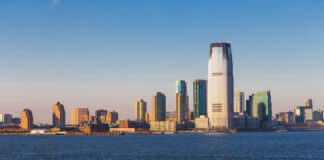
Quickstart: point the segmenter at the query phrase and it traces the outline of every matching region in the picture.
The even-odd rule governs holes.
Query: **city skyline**
[[[52,1],[38,1],[34,3],[14,1],[0,1],[1,32],[0,43],[0,69],[2,76],[0,81],[1,113],[8,113],[18,118],[23,107],[33,111],[34,123],[52,123],[52,104],[59,101],[65,106],[67,123],[70,123],[71,109],[77,107],[88,107],[92,116],[98,107],[120,112],[120,119],[135,119],[133,111],[135,101],[140,97],[147,100],[148,112],[152,111],[152,96],[156,91],[166,94],[166,111],[174,111],[176,106],[176,96],[174,92],[174,82],[178,79],[186,80],[188,86],[189,108],[193,110],[192,82],[196,79],[207,79],[207,66],[209,43],[230,40],[233,47],[234,79],[234,91],[242,91],[247,96],[270,87],[273,113],[292,110],[293,107],[303,104],[304,99],[310,98],[314,100],[314,109],[324,109],[323,86],[324,77],[321,73],[323,54],[321,47],[323,34],[321,30],[324,24],[321,20],[324,16],[322,10],[324,2],[309,3],[302,1],[293,1],[293,4],[286,1],[258,2],[252,1],[231,3],[231,2],[192,2],[183,3],[168,1],[161,1],[146,3],[123,1],[129,3],[97,1],[90,4],[83,2],[77,3],[63,0],[58,4],[51,7]],[[224,16],[211,20],[215,16],[223,12]],[[220,6],[218,10],[212,7],[216,4]],[[121,11],[114,9],[123,6]],[[144,63],[138,64],[139,59]],[[136,76],[136,79],[128,79]]]

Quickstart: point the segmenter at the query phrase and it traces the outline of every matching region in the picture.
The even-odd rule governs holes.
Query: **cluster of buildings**
[[[103,109],[96,110],[95,115],[91,117],[88,108],[72,108],[71,113],[71,124],[66,126],[64,105],[59,102],[53,105],[53,123],[50,127],[61,130],[75,128],[85,132],[105,132],[109,131],[118,132],[132,132],[141,131],[164,132],[174,132],[180,130],[222,130],[231,129],[248,130],[259,129],[268,130],[276,126],[282,125],[295,127],[311,121],[323,121],[323,110],[313,111],[312,100],[307,100],[304,106],[299,106],[295,107],[293,112],[278,113],[272,118],[272,109],[271,94],[270,90],[255,93],[245,98],[244,92],[234,92],[234,87],[233,67],[231,45],[228,43],[211,43],[210,48],[208,67],[208,79],[197,79],[193,81],[193,112],[189,108],[189,98],[187,92],[187,83],[183,80],[176,80],[176,107],[174,112],[166,112],[166,95],[160,92],[156,92],[152,97],[152,113],[147,113],[147,102],[143,99],[139,99],[135,104],[135,120],[118,120],[118,113],[114,111],[109,112]],[[31,129],[34,127],[33,122],[33,115],[30,109],[24,109],[21,113],[21,118],[13,118],[8,114],[0,114],[0,123],[5,124],[18,124],[23,129]]]
[[[32,111],[29,109],[22,109],[20,118],[14,118],[9,114],[0,114],[0,120],[1,128],[10,129],[17,129],[30,130],[37,129],[31,132],[40,132],[39,129],[51,129],[55,131],[55,132],[60,131],[72,131],[76,132],[81,131],[87,132],[98,131],[109,131],[109,127],[113,127],[117,125],[118,117],[118,113],[114,111],[109,112],[103,109],[99,109],[95,111],[95,116],[90,116],[88,108],[72,108],[71,113],[71,124],[66,124],[66,114],[65,110],[64,105],[59,102],[53,105],[52,120],[52,125],[39,125],[34,124],[34,119]]]
[[[198,79],[193,81],[193,111],[189,111],[189,100],[187,92],[187,85],[185,81],[181,80],[177,80],[176,85],[176,105],[175,112],[166,112],[166,96],[160,92],[154,93],[152,100],[152,113],[147,113],[147,104],[143,99],[139,99],[135,104],[135,115],[137,123],[146,123],[150,125],[150,131],[168,131],[194,129],[212,130],[217,129],[232,129],[236,128],[243,129],[257,129],[259,128],[268,129],[272,127],[272,107],[270,91],[259,92],[250,96],[247,102],[244,98],[244,92],[234,92],[233,81],[233,66],[231,49],[231,45],[228,43],[212,43],[210,47],[208,74],[208,79]]]
[[[284,128],[290,130],[323,130],[324,126],[323,122],[324,118],[323,110],[319,109],[318,110],[314,110],[313,103],[312,99],[306,99],[303,106],[295,106],[293,110],[294,111],[282,112],[278,113],[273,116],[274,126]]]

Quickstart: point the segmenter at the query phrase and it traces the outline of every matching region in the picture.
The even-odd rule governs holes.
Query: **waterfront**
[[[208,133],[165,135],[136,135],[114,136],[38,136],[16,135],[0,136],[0,143],[2,146],[0,149],[0,159],[324,159],[324,132],[283,132],[279,133],[273,132],[256,132],[254,133]]]

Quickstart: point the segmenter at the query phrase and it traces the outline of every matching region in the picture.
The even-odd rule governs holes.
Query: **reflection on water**
[[[114,136],[19,136],[0,136],[0,159],[324,159],[324,132],[285,132],[283,133],[261,132],[259,133],[236,133],[232,134],[226,133],[187,134],[169,135],[136,135]]]

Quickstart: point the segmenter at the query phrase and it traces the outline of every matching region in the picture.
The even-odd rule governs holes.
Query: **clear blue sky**
[[[33,112],[36,122],[51,122],[52,105],[59,100],[65,105],[68,122],[70,121],[70,108],[75,107],[89,107],[92,115],[97,107],[118,111],[122,119],[134,117],[134,102],[141,97],[148,102],[148,110],[151,111],[151,98],[154,92],[161,91],[167,95],[167,110],[175,110],[175,84],[177,79],[187,80],[190,99],[190,107],[192,111],[192,81],[196,78],[207,79],[209,46],[210,42],[227,41],[232,42],[235,90],[244,91],[248,95],[257,91],[267,90],[271,86],[273,102],[273,113],[291,110],[294,105],[302,105],[306,98],[313,98],[315,109],[320,108],[324,109],[324,49],[324,1],[290,0],[252,1],[227,0],[221,1],[203,0],[149,0],[145,1],[123,0],[37,0],[31,1],[13,0],[1,0],[0,8],[0,113],[10,113],[18,117],[22,108],[30,108]]]

